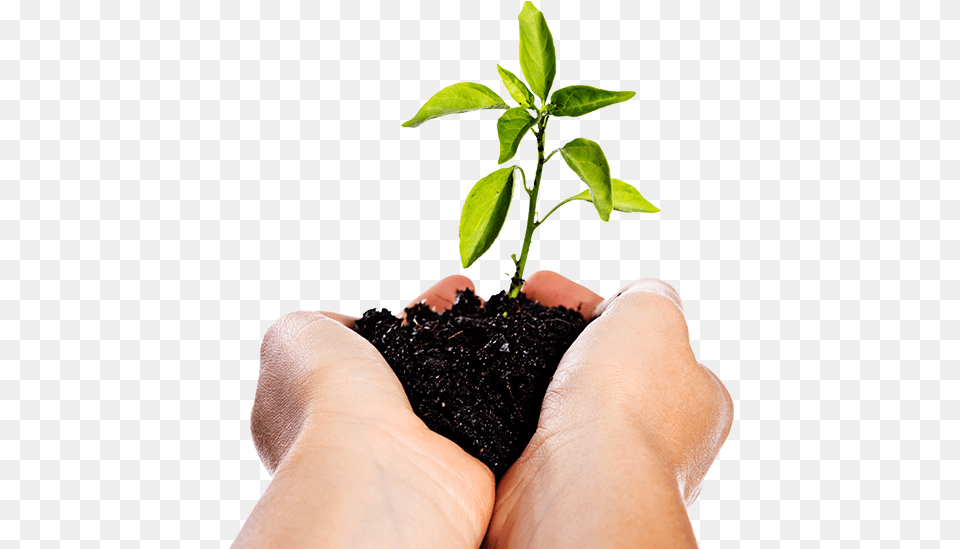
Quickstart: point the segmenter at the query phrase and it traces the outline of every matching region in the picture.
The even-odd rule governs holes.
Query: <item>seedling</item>
[[[492,90],[482,84],[463,82],[446,87],[428,100],[411,120],[401,124],[405,127],[416,127],[429,120],[445,115],[487,109],[506,109],[496,123],[500,147],[498,164],[506,163],[514,157],[523,138],[531,132],[537,140],[538,161],[532,188],[528,186],[524,171],[516,165],[496,170],[477,182],[468,195],[463,206],[459,228],[459,249],[463,267],[468,268],[490,248],[499,235],[507,216],[514,189],[514,174],[519,170],[530,201],[525,234],[519,260],[515,253],[511,257],[516,268],[507,294],[515,299],[519,294],[533,233],[557,208],[573,200],[592,201],[602,221],[608,221],[612,210],[624,212],[659,212],[658,208],[648,201],[630,184],[611,178],[609,165],[601,148],[596,142],[583,138],[575,139],[545,156],[545,131],[550,117],[579,117],[604,107],[625,101],[635,96],[633,91],[608,91],[584,85],[573,85],[550,92],[556,73],[556,58],[553,38],[543,14],[528,0],[519,15],[519,61],[526,82],[497,64],[498,72],[509,94],[520,106],[512,108]],[[541,218],[536,210],[543,166],[557,152],[589,189],[562,201]]]

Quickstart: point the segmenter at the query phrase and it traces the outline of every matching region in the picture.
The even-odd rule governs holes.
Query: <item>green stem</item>
[[[561,206],[571,201],[576,199],[576,197],[570,197],[557,204],[554,208],[549,211],[543,218],[538,220],[535,224],[535,228],[540,226],[549,216]]]
[[[521,172],[523,180],[523,184],[525,191],[529,194],[530,190],[527,186],[527,181],[525,176],[525,172],[523,170],[520,166],[514,166],[515,170],[519,170]]]
[[[520,257],[516,262],[516,271],[511,280],[511,285],[508,291],[508,296],[514,298],[518,297],[523,283],[523,274],[534,230],[538,225],[536,221],[536,207],[543,167],[545,163],[544,152],[544,137],[546,124],[548,116],[542,116],[538,123],[539,132],[534,132],[537,138],[538,154],[538,163],[533,188],[527,191],[530,197],[527,225]]]

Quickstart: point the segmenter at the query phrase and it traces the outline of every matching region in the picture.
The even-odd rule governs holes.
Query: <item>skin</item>
[[[697,547],[685,508],[697,498],[706,472],[730,430],[733,405],[723,384],[693,357],[679,295],[664,282],[639,280],[608,300],[555,273],[544,271],[532,275],[522,290],[543,304],[578,308],[586,317],[599,316],[566,353],[547,392],[537,431],[521,457],[496,487],[490,469],[448,440],[430,431],[414,414],[395,375],[374,347],[351,329],[355,318],[334,313],[297,312],[283,316],[266,332],[261,351],[261,372],[251,420],[253,438],[261,459],[274,478],[241,531],[234,546],[323,547],[511,548],[516,547]],[[457,289],[474,287],[466,277],[452,275],[415,300],[443,310],[451,305]]]
[[[565,354],[547,392],[536,433],[518,461],[508,471],[497,488],[495,508],[486,540],[487,549],[522,547],[697,547],[686,509],[699,495],[703,479],[729,432],[733,416],[732,400],[718,377],[697,362],[691,349],[681,301],[674,289],[661,280],[638,280],[607,300],[556,273],[544,271],[534,274],[527,283],[527,296],[549,306],[580,307],[586,316],[597,316]]]

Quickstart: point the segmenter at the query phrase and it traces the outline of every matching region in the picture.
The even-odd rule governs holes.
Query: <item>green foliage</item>
[[[613,209],[610,170],[607,160],[602,150],[597,143],[583,138],[577,138],[570,142],[560,149],[563,158],[569,167],[588,185],[594,205],[603,221],[608,221],[610,213]]]
[[[519,17],[520,38],[519,59],[523,74],[535,94],[545,103],[556,73],[556,55],[552,35],[542,14],[530,1],[525,2]]]
[[[476,183],[466,198],[462,211],[459,230],[461,262],[464,268],[469,267],[492,246],[499,234],[506,219],[512,197],[515,167],[508,167],[493,172]]]
[[[555,107],[551,114],[555,116],[561,116],[578,117],[607,106],[625,101],[635,96],[635,92],[629,91],[621,92],[609,91],[583,85],[575,85],[563,88],[554,92],[551,97],[551,102]]]
[[[497,65],[498,72],[505,87],[519,107],[510,108],[499,95],[482,84],[460,83],[449,86],[434,95],[404,127],[416,127],[426,121],[440,116],[483,109],[507,109],[496,122],[500,147],[498,164],[505,163],[514,157],[523,138],[530,131],[536,136],[538,150],[538,163],[533,187],[528,187],[524,176],[524,189],[531,199],[521,256],[511,255],[516,268],[508,295],[518,296],[533,232],[558,208],[569,201],[582,200],[593,203],[601,219],[608,222],[611,211],[656,213],[660,210],[648,201],[632,186],[610,176],[610,168],[602,149],[593,141],[583,138],[574,139],[557,150],[571,169],[589,188],[561,202],[538,222],[536,206],[544,164],[553,156],[544,156],[545,129],[551,116],[576,117],[631,99],[636,93],[631,91],[610,91],[584,85],[574,85],[559,89],[550,95],[556,73],[556,56],[553,38],[542,13],[528,0],[519,15],[519,62],[526,83],[509,70]],[[515,165],[494,171],[476,183],[464,202],[459,229],[461,263],[466,269],[486,252],[497,239],[505,221],[513,194]],[[536,106],[534,94],[541,99],[541,107]]]
[[[661,210],[645,199],[635,187],[618,179],[611,179],[612,187],[612,206],[614,210],[631,213],[638,212],[655,213]],[[589,189],[588,189],[568,200],[582,200],[594,203],[594,199]]]
[[[509,107],[499,96],[487,87],[480,84],[464,82],[451,85],[437,93],[425,104],[412,119],[402,124],[403,127],[416,127],[431,119],[447,115],[485,109],[508,109]]]
[[[513,99],[523,108],[535,108],[535,101],[533,93],[529,89],[526,84],[511,72],[502,68],[498,63],[497,68],[505,87],[508,91]]]
[[[497,123],[497,128],[500,145],[500,155],[497,164],[501,164],[511,159],[516,153],[522,139],[536,122],[536,119],[527,112],[525,108],[516,107],[508,110],[500,117]]]

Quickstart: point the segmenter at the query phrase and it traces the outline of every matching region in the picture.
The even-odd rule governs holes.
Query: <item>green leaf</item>
[[[468,268],[491,247],[499,235],[506,218],[512,197],[515,166],[496,170],[476,183],[465,200],[461,216],[459,231],[461,261],[464,268]]]
[[[530,128],[536,123],[536,119],[527,112],[524,108],[516,107],[508,110],[498,119],[497,128],[500,146],[499,165],[513,158],[517,151],[522,138],[526,135]]]
[[[638,212],[655,213],[661,210],[644,198],[635,187],[618,179],[612,179],[612,197],[613,209],[622,212]],[[593,202],[593,198],[589,189],[571,198],[571,200],[581,200]]]
[[[423,105],[414,118],[402,124],[403,127],[416,127],[431,119],[446,115],[485,109],[506,109],[510,108],[498,95],[487,87],[476,83],[463,82],[449,86],[438,92]]]
[[[551,97],[551,104],[555,105],[551,115],[558,116],[578,117],[601,108],[628,100],[636,95],[633,91],[609,91],[583,85],[575,85],[556,90]]]
[[[556,56],[553,38],[543,15],[531,2],[526,1],[519,16],[519,59],[522,71],[533,92],[545,102],[552,86],[556,71]]]
[[[567,165],[587,184],[591,191],[594,205],[603,221],[609,221],[609,215],[613,208],[610,171],[608,163],[602,150],[597,143],[583,138],[577,138],[559,149]]]
[[[497,67],[503,83],[513,99],[516,100],[521,107],[528,108],[534,106],[534,98],[533,94],[522,80],[521,80],[511,72],[502,68],[498,63]]]

